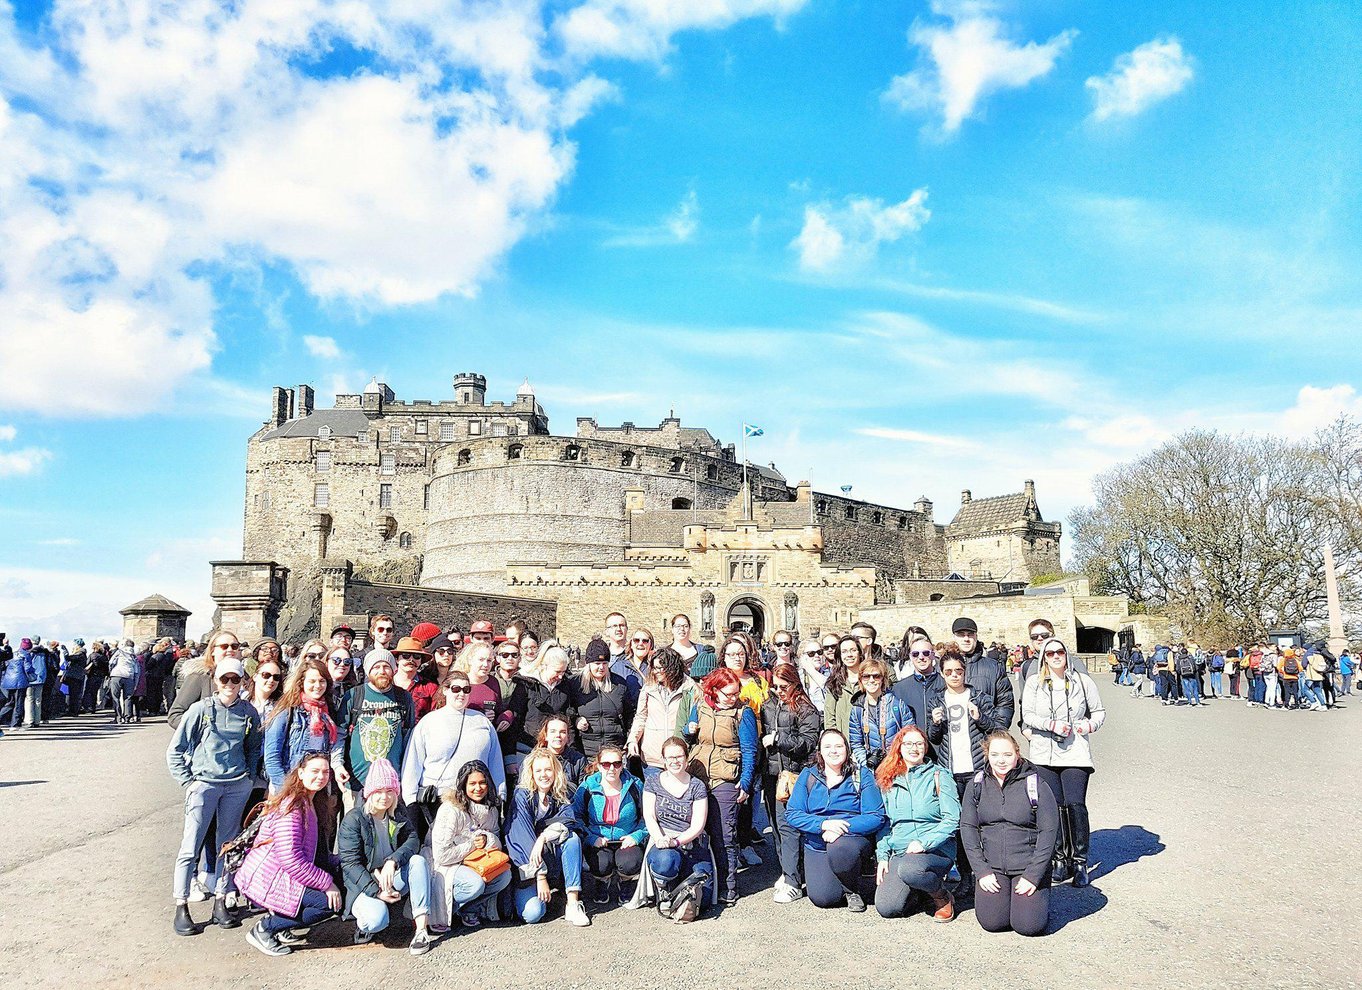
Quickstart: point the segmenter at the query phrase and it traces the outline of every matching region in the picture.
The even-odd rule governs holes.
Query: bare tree
[[[1274,437],[1228,436],[1210,431],[1189,431],[1136,461],[1099,476],[1094,483],[1095,505],[1075,511],[1069,519],[1077,563],[1101,592],[1127,594],[1134,606],[1160,612],[1196,637],[1224,643],[1259,637],[1271,626],[1296,626],[1323,618],[1327,610],[1321,547],[1326,540],[1333,545],[1344,600],[1356,598],[1362,563],[1362,427],[1345,417],[1304,443]]]

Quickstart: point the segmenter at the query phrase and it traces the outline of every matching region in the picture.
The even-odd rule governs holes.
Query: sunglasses
[[[837,644],[831,644],[820,647],[822,651],[827,652],[835,651],[837,648]]]
[[[456,648],[447,646],[445,647],[440,647],[435,649],[434,653],[454,653]]]
[[[879,681],[883,679],[882,675],[878,673],[868,673],[861,675],[861,681],[871,680],[875,680]]]
[[[235,685],[239,685],[241,682],[241,678],[236,675],[232,674],[230,675],[224,675],[218,679],[220,684]]]
[[[1044,651],[1044,656],[1050,657],[1066,656],[1066,650],[1062,649],[1049,649]]]
[[[623,761],[600,761],[598,765],[603,769],[619,769],[623,767]]]
[[[517,650],[512,651],[502,651],[497,653],[497,658],[506,658],[519,657],[521,653]]]
[[[349,667],[353,666],[354,662],[352,658],[345,658],[331,657],[328,662],[339,667]]]
[[[1052,637],[1053,633],[1049,633],[1032,634],[1029,638],[1033,641],[1042,641]]]
[[[775,648],[791,648],[794,644],[791,642],[778,641],[773,644]]]
[[[934,655],[934,651],[930,650],[922,651],[909,650],[909,657],[931,657]]]
[[[455,694],[471,694],[471,685],[467,684],[463,684],[461,685],[450,685],[446,686],[445,690],[450,693]]]
[[[277,681],[281,679],[281,675],[276,673],[261,672],[256,675],[263,680],[270,680]]]
[[[238,643],[225,644],[220,643],[218,644],[214,644],[214,649],[219,650],[239,650],[243,647]]]
[[[325,655],[324,653],[312,651],[303,654],[303,659],[322,659]]]
[[[818,655],[822,652],[820,648],[815,647],[810,649],[804,650],[801,654],[807,657],[814,657]]]
[[[635,644],[644,644],[651,645],[653,640],[646,638],[635,638],[630,641]]]

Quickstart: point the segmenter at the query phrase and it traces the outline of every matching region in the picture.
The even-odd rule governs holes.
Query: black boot
[[[227,906],[225,896],[217,896],[214,901],[212,920],[218,927],[225,929],[231,929],[239,927],[241,923]]]
[[[1059,819],[1059,826],[1054,853],[1052,859],[1052,883],[1057,885],[1069,879],[1072,875],[1071,819],[1069,806],[1061,805],[1058,807]]]
[[[1087,866],[1090,842],[1090,827],[1088,810],[1083,803],[1069,806],[1073,863],[1073,874],[1072,887],[1087,887],[1090,883]]]
[[[198,934],[200,929],[195,925],[186,903],[178,903],[176,909],[174,923],[174,930],[177,935],[190,936]]]

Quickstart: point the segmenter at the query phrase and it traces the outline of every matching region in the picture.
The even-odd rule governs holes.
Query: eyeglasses
[[[918,651],[910,650],[908,655],[911,657],[931,657],[935,654],[933,650]]]
[[[1067,651],[1061,648],[1059,649],[1048,649],[1044,651],[1044,656],[1049,657],[1065,656]]]
[[[325,655],[323,652],[310,651],[303,654],[303,659],[322,659]]]
[[[720,692],[715,696],[718,700],[730,703],[736,701],[739,696],[739,692]]]
[[[219,678],[219,683],[229,685],[239,685],[241,682],[241,678],[233,673]]]
[[[452,684],[446,686],[445,690],[450,693],[455,694],[471,694],[471,684]]]
[[[619,769],[623,767],[623,761],[599,761],[598,765],[603,769]]]
[[[612,629],[619,628],[627,628],[627,623],[624,622],[608,623],[606,627]]]
[[[925,749],[926,744],[920,741],[904,741],[901,745],[901,749]]]
[[[1054,632],[1046,632],[1044,633],[1035,633],[1030,635],[1030,639],[1033,641],[1042,641],[1052,637]]]

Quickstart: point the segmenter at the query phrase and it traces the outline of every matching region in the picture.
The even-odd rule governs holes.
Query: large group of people
[[[356,944],[370,941],[402,912],[411,920],[410,952],[424,954],[451,929],[500,922],[541,923],[560,912],[569,925],[586,926],[611,904],[649,908],[680,924],[740,902],[740,875],[765,861],[768,832],[779,872],[772,899],[899,918],[918,913],[946,924],[970,901],[983,929],[1037,935],[1046,931],[1052,887],[1088,885],[1090,740],[1106,719],[1097,684],[1043,619],[1037,621],[1023,676],[1014,686],[1007,659],[983,648],[974,621],[960,617],[940,642],[915,625],[888,654],[869,625],[809,640],[782,629],[766,645],[738,630],[711,646],[690,640],[691,619],[675,615],[663,643],[614,612],[581,652],[536,635],[519,619],[501,628],[479,620],[466,631],[422,623],[400,631],[390,615],[376,615],[362,638],[345,625],[297,647],[267,639],[247,646],[231,631],[219,631],[183,660],[169,712],[169,771],[185,789],[184,825],[172,879],[175,933],[240,927],[244,913],[263,912],[246,933],[249,944],[267,955],[286,955],[327,919],[348,919]],[[211,919],[196,924],[189,906],[212,898]]]

